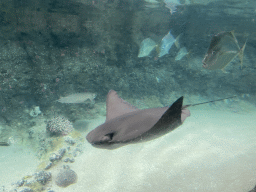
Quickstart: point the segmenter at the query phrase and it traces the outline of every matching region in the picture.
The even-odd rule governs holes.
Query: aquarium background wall
[[[250,173],[241,185],[246,187],[242,191],[252,190],[256,183],[255,162],[251,159],[256,156],[252,149],[256,146],[253,139],[255,135],[256,79],[256,1],[252,0],[109,0],[0,0],[0,142],[9,146],[2,146],[1,162],[6,162],[12,150],[20,147],[31,152],[34,156],[23,156],[35,163],[30,176],[22,169],[14,180],[6,180],[10,183],[17,182],[23,179],[24,183],[13,187],[29,187],[37,192],[50,190],[58,175],[54,167],[58,167],[58,162],[65,163],[61,160],[53,160],[52,178],[43,182],[38,182],[40,175],[48,176],[38,171],[46,171],[49,157],[54,153],[59,153],[64,144],[69,144],[76,155],[88,154],[88,163],[99,168],[87,183],[91,183],[91,191],[136,191],[133,184],[123,181],[113,189],[115,178],[109,182],[110,175],[102,176],[104,167],[113,166],[126,157],[124,165],[112,169],[106,168],[110,172],[117,169],[122,171],[124,179],[131,181],[132,170],[141,171],[143,178],[154,173],[169,166],[165,158],[171,158],[162,153],[158,166],[150,164],[151,151],[155,154],[162,144],[150,144],[156,148],[151,150],[140,145],[136,148],[120,148],[118,153],[93,148],[86,142],[85,135],[105,120],[97,118],[106,116],[105,102],[107,93],[112,89],[118,92],[120,97],[141,109],[167,106],[172,104],[179,97],[184,96],[184,104],[192,104],[230,97],[234,98],[204,105],[194,110],[215,110],[204,117],[192,114],[192,126],[197,127],[196,122],[207,132],[202,122],[209,123],[208,118],[221,122],[230,118],[238,119],[229,122],[233,125],[225,132],[220,132],[231,124],[220,123],[217,127],[221,137],[231,139],[244,141],[249,147],[242,148],[227,157],[235,160],[238,171],[234,172],[238,175],[244,170]],[[233,31],[240,49],[246,43],[241,66],[238,55],[222,70],[210,70],[203,68],[203,60],[214,36],[220,33]],[[57,116],[64,118],[63,122],[72,123],[74,130],[70,136],[76,140],[75,148],[71,140],[65,141],[63,135],[70,133],[70,129],[58,136],[47,135],[47,122]],[[173,188],[165,184],[171,180],[148,180],[146,185],[142,180],[137,191],[151,191],[150,186],[155,191],[185,191],[182,187]],[[165,56],[159,57],[159,49],[162,39],[170,32],[177,41],[177,46],[173,45]],[[142,41],[149,37],[157,44],[146,57],[138,57]],[[75,101],[63,103],[58,99],[77,93],[88,93],[88,101],[79,103]],[[250,166],[245,168],[237,166],[235,155],[246,152]],[[192,173],[184,177],[180,174],[172,179],[179,183],[182,178],[195,177]],[[187,144],[200,151],[199,144],[188,140]],[[28,177],[34,178],[33,182],[39,185],[26,185]],[[153,173],[141,167],[144,163],[153,168]],[[204,191],[200,179],[192,182],[198,182],[198,191]],[[233,124],[239,124],[237,135],[231,136],[235,132]],[[241,127],[245,128],[247,138],[237,136],[243,133]],[[108,157],[105,161],[93,162],[100,157]],[[77,186],[83,177],[77,172]],[[73,170],[80,170],[67,160]],[[227,179],[218,175],[222,180],[214,179],[217,183]],[[53,187],[55,191],[69,190],[61,188]],[[84,165],[83,158],[79,157],[77,161]],[[221,191],[225,191],[225,184],[221,183]],[[219,187],[213,188],[209,191],[220,191]],[[186,52],[179,53],[182,47],[186,48]],[[220,120],[214,114],[226,117]],[[226,187],[226,191],[234,190],[235,188]],[[197,191],[194,183],[191,191]],[[235,116],[225,115],[225,111]],[[186,138],[186,134],[182,132],[181,136]],[[0,186],[8,185],[0,182]],[[240,146],[238,141],[234,146]],[[197,168],[196,174],[201,173]],[[187,152],[188,148],[181,148]],[[11,153],[10,158],[16,155]],[[169,160],[174,165],[175,161]],[[165,147],[172,145],[167,143]],[[204,132],[199,130],[198,134]],[[139,176],[135,178],[139,181]],[[132,185],[129,190],[128,185]]]

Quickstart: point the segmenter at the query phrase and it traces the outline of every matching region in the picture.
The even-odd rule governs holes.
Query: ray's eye
[[[101,142],[107,142],[111,141],[114,135],[114,133],[109,133],[105,135],[104,135],[101,140]]]

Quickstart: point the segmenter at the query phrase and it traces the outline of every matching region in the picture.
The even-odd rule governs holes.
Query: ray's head
[[[112,141],[115,134],[115,132],[106,133],[99,131],[98,132],[96,128],[95,130],[91,131],[86,137],[87,140],[93,147],[107,149],[115,149],[119,147],[124,146],[122,145],[117,143],[113,143]]]

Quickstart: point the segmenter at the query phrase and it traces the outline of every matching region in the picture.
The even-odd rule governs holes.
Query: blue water
[[[135,0],[131,1],[119,0],[80,0],[48,1],[34,0],[20,1],[1,1],[0,10],[0,143],[0,168],[0,192],[30,188],[36,190],[33,186],[40,186],[37,191],[73,191],[160,191],[238,191],[251,191],[256,184],[255,165],[255,143],[256,72],[255,19],[256,2],[252,0],[232,0],[228,1],[216,0]],[[110,89],[115,90],[121,98],[140,109],[168,106],[184,95],[184,105],[193,104],[234,96],[234,98],[189,108],[191,114],[181,126],[164,136],[149,142],[128,145],[115,150],[107,150],[95,148],[85,140],[87,133],[105,121],[106,113],[106,97]],[[240,49],[246,43],[242,67],[238,56],[222,70],[208,70],[204,68],[202,61],[206,55],[212,38],[220,33],[233,31]],[[56,177],[63,166],[67,165],[78,174],[78,182],[65,188],[61,188],[55,184]],[[60,135],[51,135],[46,129],[48,121],[58,115],[63,116],[73,124],[74,131],[65,136],[65,123],[56,122],[55,128],[59,129]],[[61,103],[56,101],[62,97],[84,93],[89,96],[96,94],[95,102],[76,102],[74,97],[72,102]],[[52,174],[52,178],[45,186],[34,174],[43,170]],[[143,57],[138,57],[142,41],[149,38],[151,43]],[[182,58],[175,60],[181,48],[186,48]],[[58,160],[58,151],[65,148],[67,152]],[[36,109],[41,112],[31,114]],[[48,166],[52,159],[54,165]]]

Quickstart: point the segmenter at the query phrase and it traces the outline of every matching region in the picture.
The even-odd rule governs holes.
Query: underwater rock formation
[[[47,184],[51,179],[51,173],[49,172],[43,171],[39,171],[41,172],[36,173],[35,177],[37,182],[41,183],[43,185]]]
[[[49,158],[50,161],[53,162],[61,160],[65,153],[66,153],[66,149],[64,148],[63,148],[59,150],[58,151],[57,153],[53,153]]]
[[[57,176],[56,180],[56,184],[60,187],[66,187],[77,182],[77,174],[67,166],[64,166],[62,170],[61,169]]]

